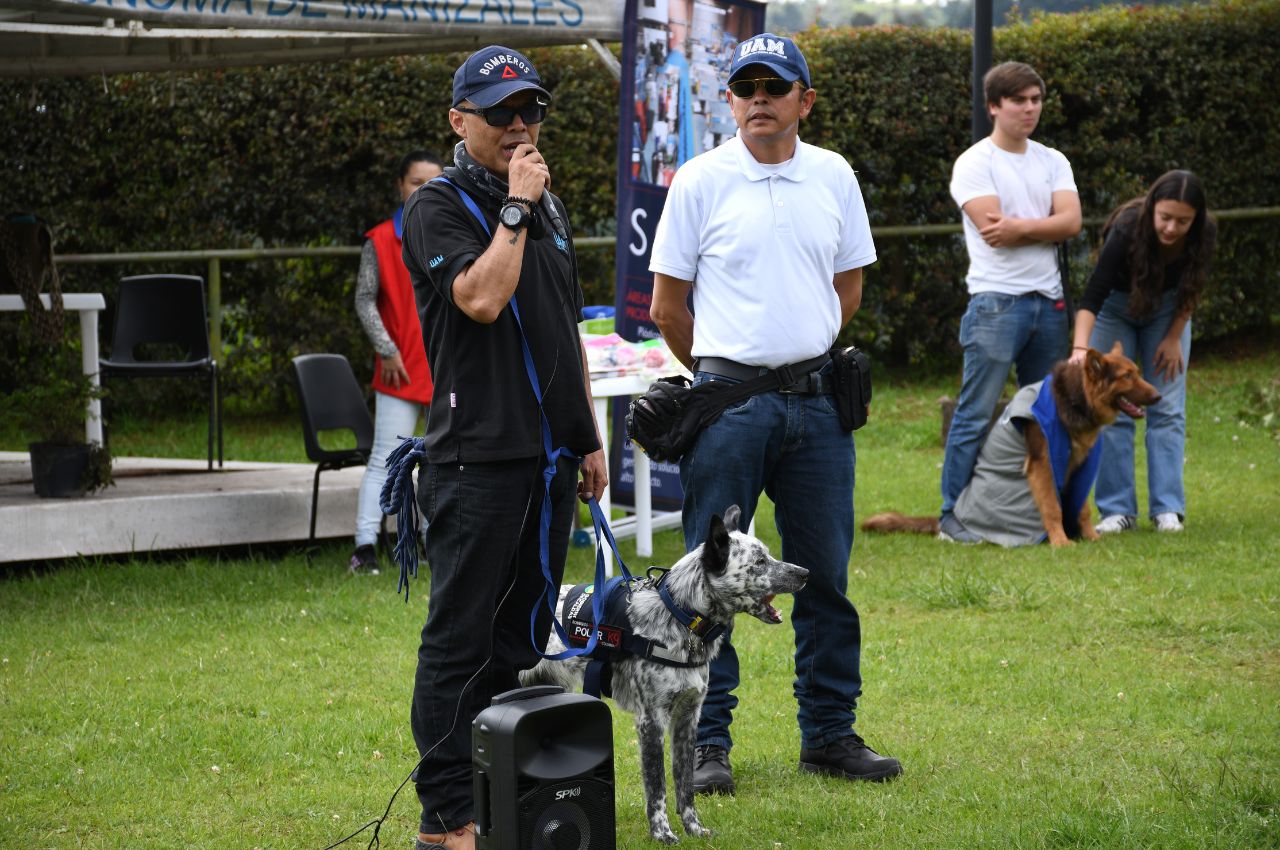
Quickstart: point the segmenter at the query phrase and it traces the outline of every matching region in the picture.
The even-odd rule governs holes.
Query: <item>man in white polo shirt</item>
[[[960,155],[953,168],[950,192],[961,210],[970,265],[967,280],[970,302],[961,322],[959,339],[964,350],[962,386],[947,438],[941,480],[940,537],[959,542],[979,541],[952,513],[956,500],[969,482],[990,420],[1012,366],[1020,387],[1042,380],[1067,353],[1068,321],[1054,243],[1076,236],[1082,225],[1080,204],[1070,164],[1064,155],[1029,138],[1041,116],[1046,84],[1029,65],[1010,61],[992,68],[984,78],[984,95],[993,124],[993,132]]]
[[[851,433],[842,429],[830,396],[830,348],[861,302],[863,268],[877,259],[863,200],[853,169],[840,155],[800,142],[797,128],[816,100],[804,57],[791,39],[765,33],[740,43],[730,71],[728,101],[739,129],[738,136],[684,164],[676,173],[655,236],[650,268],[655,274],[651,314],[673,353],[695,372],[695,382],[724,380],[739,382],[788,365],[795,379],[781,390],[760,393],[726,409],[681,460],[685,543],[689,551],[701,543],[711,516],[736,503],[749,524],[762,491],[773,500],[783,559],[811,570],[807,586],[795,596],[793,614],[801,769],[856,779],[884,780],[902,773],[899,761],[873,752],[854,731],[855,703],[861,691],[859,614],[845,593],[853,535],[854,444]],[[738,658],[728,634],[712,669],[698,731],[694,788],[701,792],[733,792],[729,732],[739,675]],[[694,312],[686,303],[692,290]]]

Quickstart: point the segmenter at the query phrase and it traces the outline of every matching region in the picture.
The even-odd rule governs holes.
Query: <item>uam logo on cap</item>
[[[786,52],[784,43],[779,40],[757,37],[744,42],[739,49],[739,59],[755,53],[769,53],[785,58]]]

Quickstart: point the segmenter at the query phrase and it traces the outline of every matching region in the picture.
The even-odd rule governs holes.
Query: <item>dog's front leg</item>
[[[679,701],[674,708],[671,724],[672,768],[677,808],[687,835],[698,837],[711,836],[712,832],[701,824],[696,810],[694,785],[696,730],[700,712],[702,694],[699,692]]]
[[[642,710],[636,713],[635,720],[639,746],[642,777],[651,836],[658,841],[669,844],[677,843],[678,839],[670,826],[666,809],[664,746],[664,725],[649,712]]]
[[[1079,518],[1079,526],[1081,530],[1081,536],[1085,539],[1091,541],[1096,541],[1101,538],[1094,526],[1092,519],[1092,512],[1087,499],[1082,507]]]
[[[1023,428],[1027,451],[1024,470],[1032,496],[1037,506],[1050,542],[1055,547],[1071,545],[1063,526],[1062,511],[1049,460],[1047,442],[1038,423],[1030,419]]]

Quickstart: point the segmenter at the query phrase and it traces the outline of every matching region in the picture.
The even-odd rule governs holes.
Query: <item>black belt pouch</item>
[[[842,428],[851,431],[861,428],[867,421],[872,393],[870,362],[869,357],[854,345],[843,349],[832,349],[831,356],[833,367],[833,396]]]

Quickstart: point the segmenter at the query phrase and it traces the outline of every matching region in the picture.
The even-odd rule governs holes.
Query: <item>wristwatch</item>
[[[531,219],[531,215],[523,205],[516,203],[506,203],[499,211],[499,221],[508,228],[517,232],[526,226]]]

